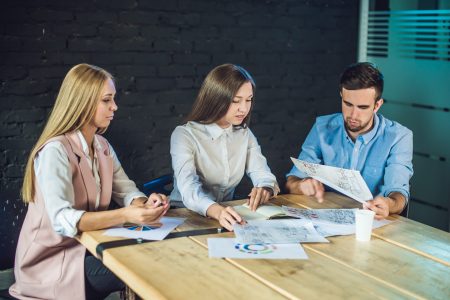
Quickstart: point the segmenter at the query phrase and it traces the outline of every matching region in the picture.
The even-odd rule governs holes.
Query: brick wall
[[[117,80],[119,110],[106,135],[118,154],[127,173],[140,185],[147,180],[171,171],[169,149],[170,134],[176,126],[183,123],[203,79],[207,72],[217,65],[228,62],[242,65],[254,76],[257,86],[256,99],[251,126],[261,145],[271,168],[282,184],[290,165],[289,156],[296,156],[316,116],[338,111],[340,107],[337,88],[338,77],[343,68],[356,59],[358,15],[357,0],[332,1],[322,0],[259,1],[241,0],[226,1],[214,0],[174,0],[154,1],[132,0],[63,1],[13,0],[2,1],[0,18],[0,190],[19,191],[26,158],[42,129],[65,73],[75,64],[85,62],[101,66],[115,75]]]

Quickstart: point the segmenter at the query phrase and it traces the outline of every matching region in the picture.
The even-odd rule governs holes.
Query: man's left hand
[[[392,199],[385,197],[381,196],[377,196],[373,200],[369,200],[362,206],[366,209],[369,209],[375,212],[375,219],[378,220],[385,219],[388,215],[389,217],[390,207],[390,202],[392,202]]]

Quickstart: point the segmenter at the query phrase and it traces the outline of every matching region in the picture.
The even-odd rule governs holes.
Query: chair
[[[171,192],[172,187],[167,187],[172,185],[173,181],[173,175],[171,174],[167,174],[152,180],[148,182],[143,185],[143,192],[148,196],[152,193],[160,193],[165,195],[169,195]]]
[[[13,270],[15,253],[18,239],[20,232],[27,210],[26,206],[19,197],[18,192],[10,191],[1,191],[0,196],[1,202],[0,209],[2,212],[2,218],[0,218],[0,226],[2,229],[2,233],[0,236],[0,253],[2,254],[0,257],[0,299],[15,299],[14,297],[10,296],[8,292],[9,286],[14,283],[14,274]]]

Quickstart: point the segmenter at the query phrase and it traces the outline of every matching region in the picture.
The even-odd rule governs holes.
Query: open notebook
[[[281,207],[273,205],[263,205],[257,208],[256,212],[251,211],[248,205],[244,203],[244,205],[235,206],[233,207],[237,213],[247,221],[252,220],[264,220],[282,218],[291,218],[284,213]]]

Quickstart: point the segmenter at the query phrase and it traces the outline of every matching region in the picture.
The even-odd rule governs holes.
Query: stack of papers
[[[313,223],[314,227],[321,236],[326,237],[340,235],[350,235],[356,233],[355,222],[355,214],[356,209],[300,209],[286,206],[282,206],[282,209],[287,215],[298,218],[305,221],[309,221]],[[373,220],[373,229],[381,227],[392,222],[388,220]]]
[[[243,225],[236,224],[233,226],[237,242],[248,244],[270,244],[293,243],[310,243],[315,242],[328,243],[328,241],[317,232],[311,222],[306,222],[302,220],[274,220],[270,221],[248,221],[248,223]]]
[[[318,233],[311,222],[302,220],[250,220],[244,225],[235,224],[233,227],[237,239],[227,238],[208,238],[209,257],[216,257],[239,258],[256,259],[306,259],[308,258],[303,248],[299,243],[310,243],[314,242],[327,243],[329,241]]]

